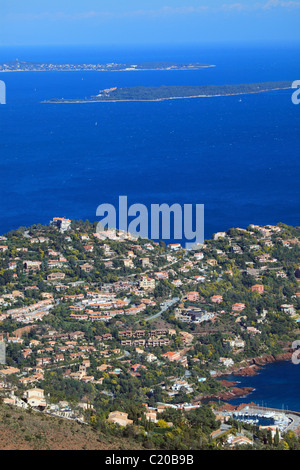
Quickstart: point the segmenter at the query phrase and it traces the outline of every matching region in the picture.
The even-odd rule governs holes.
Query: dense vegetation
[[[100,93],[100,95],[91,97],[89,101],[145,101],[162,100],[176,98],[183,98],[207,96],[221,96],[245,94],[263,92],[280,89],[291,88],[292,81],[278,81],[276,82],[253,83],[245,84],[213,85],[197,86],[161,86],[157,87],[149,86],[138,86],[134,87],[118,88],[109,92]],[[80,99],[55,99],[50,102],[65,102],[80,101]]]

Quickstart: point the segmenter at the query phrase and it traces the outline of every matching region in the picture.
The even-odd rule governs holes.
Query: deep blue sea
[[[216,44],[203,46],[131,49],[86,47],[36,48],[0,48],[0,62],[15,59],[23,60],[83,63],[163,61],[195,61],[214,64],[214,68],[191,71],[83,72],[48,72],[0,73],[0,79],[5,81],[7,88],[7,104],[0,106],[0,233],[35,222],[46,223],[54,216],[96,220],[96,209],[99,204],[110,203],[117,205],[119,195],[127,195],[129,204],[142,202],[148,206],[154,203],[205,204],[205,237],[210,238],[213,232],[222,231],[234,226],[247,227],[250,223],[261,224],[282,222],[299,226],[300,190],[299,180],[300,168],[299,149],[300,107],[292,104],[290,90],[251,95],[151,102],[70,104],[42,104],[41,100],[57,97],[87,97],[106,87],[140,85],[185,85],[218,84],[300,79],[298,45],[237,46]]]
[[[265,366],[260,370],[259,374],[251,377],[245,377],[227,376],[223,378],[238,382],[237,386],[247,386],[256,389],[245,397],[232,400],[229,402],[234,405],[253,402],[260,406],[298,411],[300,410],[300,365],[293,364],[291,361],[282,361],[275,363],[269,364]]]

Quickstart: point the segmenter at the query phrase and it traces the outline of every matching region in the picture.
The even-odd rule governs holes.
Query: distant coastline
[[[14,60],[16,61],[9,61],[4,63],[0,63],[0,72],[53,72],[64,71],[62,72],[71,71],[100,71],[104,72],[123,71],[163,71],[186,70],[197,70],[210,67],[215,67],[215,65],[198,63],[184,63],[162,62],[144,62],[135,64],[127,63],[122,64],[120,63],[94,64],[78,64],[66,63],[62,64],[58,63],[44,63]]]

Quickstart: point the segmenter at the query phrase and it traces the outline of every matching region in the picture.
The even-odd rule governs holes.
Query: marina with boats
[[[249,424],[257,425],[263,428],[269,428],[267,427],[277,428],[281,433],[286,432],[289,430],[295,430],[300,424],[300,413],[295,411],[266,408],[260,407],[252,404],[250,405],[246,405],[241,409],[239,408],[235,410],[222,412],[226,417]]]

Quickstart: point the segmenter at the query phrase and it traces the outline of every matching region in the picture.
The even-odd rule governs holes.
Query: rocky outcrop
[[[222,386],[229,387],[234,387],[236,384],[236,382],[224,380],[221,380],[219,381]]]
[[[226,401],[245,396],[247,395],[254,390],[252,387],[240,387],[242,388],[237,387],[233,387],[233,388],[218,395],[216,398],[222,400],[222,401]]]
[[[264,356],[253,358],[253,364],[260,366],[262,366],[266,364],[271,363],[275,361],[275,357],[272,355],[264,355]]]
[[[210,395],[200,396],[196,397],[194,401],[193,400],[193,405],[200,404],[205,401],[205,402],[208,400],[215,399],[223,401],[228,401],[237,398],[246,396],[254,390],[252,387],[240,387],[230,386],[228,391],[226,391],[222,392],[217,395]]]
[[[291,360],[293,353],[293,351],[288,352],[284,353],[283,353],[275,356],[275,361],[282,361]]]
[[[237,376],[252,376],[257,374],[260,368],[256,365],[251,365],[253,366],[244,367],[239,369],[232,372],[232,375]]]
[[[277,355],[268,354],[258,357],[253,358],[247,361],[248,366],[241,367],[237,369],[233,369],[225,374],[227,375],[231,374],[235,376],[252,376],[257,374],[262,366],[279,361],[286,361],[291,359],[293,352],[289,351],[289,352],[282,353]]]
[[[257,365],[262,366],[266,364],[271,363],[278,361],[290,360],[292,356],[292,352],[288,351],[290,352],[283,353],[276,355],[271,355],[271,354],[258,357],[252,359],[252,363]]]
[[[240,411],[244,409],[246,407],[254,407],[258,406],[254,403],[252,402],[248,403],[243,403],[239,405],[232,405],[228,403],[226,403],[220,407],[219,407],[217,411],[221,412],[222,411]]]
[[[217,409],[219,410],[218,411],[233,411],[237,408],[235,406],[228,403],[226,403]]]

